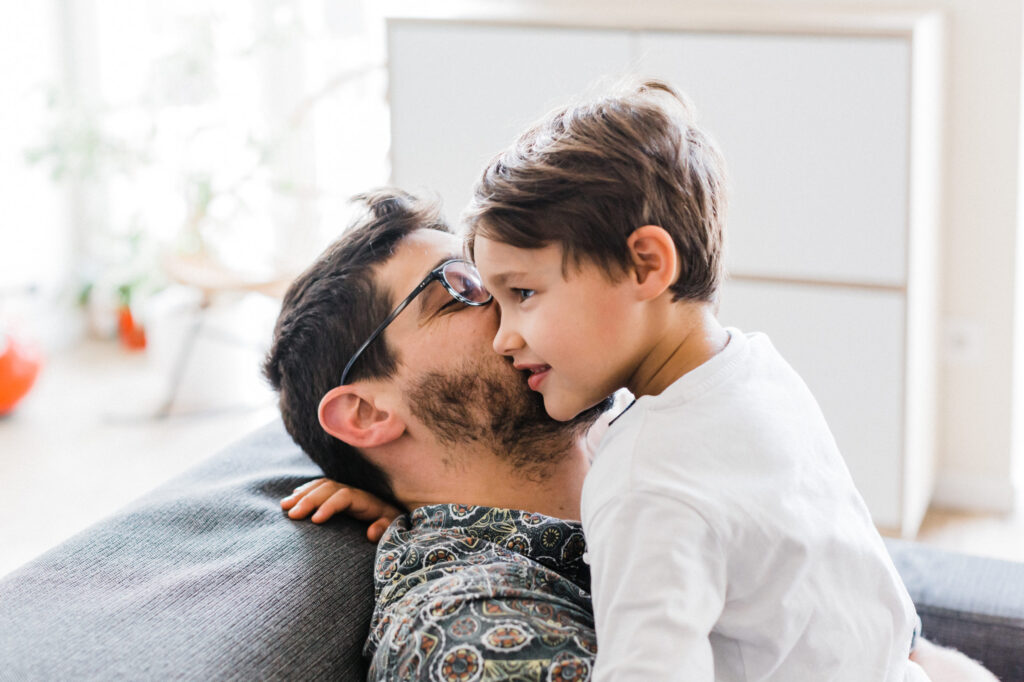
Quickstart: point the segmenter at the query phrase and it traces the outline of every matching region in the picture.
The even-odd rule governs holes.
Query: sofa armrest
[[[375,548],[364,536],[365,526],[342,517],[321,526],[288,520],[277,501],[298,484],[321,474],[290,439],[279,421],[265,427],[0,580],[0,680],[221,679],[365,679],[366,668],[361,652],[373,606],[372,564]],[[1003,680],[1024,680],[1024,564],[973,557],[889,539],[886,543],[922,618],[924,635],[937,643],[953,647],[978,660]]]
[[[886,540],[887,546],[921,617],[923,635],[938,644],[952,647],[979,661],[1002,680],[1024,680],[1024,563],[990,559],[941,550],[906,541]]]
[[[286,434],[279,420],[229,447],[125,509],[86,530],[0,580],[0,680],[326,679],[343,680],[365,679],[366,667],[361,655],[373,606],[372,564],[376,546],[365,539],[365,525],[342,517],[319,526],[286,518],[278,500],[302,482],[321,474]]]

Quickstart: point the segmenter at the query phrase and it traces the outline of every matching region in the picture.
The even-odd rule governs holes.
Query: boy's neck
[[[729,335],[716,318],[710,303],[679,302],[668,304],[669,310],[652,335],[653,341],[626,386],[636,397],[659,394],[682,376],[703,364],[723,350],[729,341]]]

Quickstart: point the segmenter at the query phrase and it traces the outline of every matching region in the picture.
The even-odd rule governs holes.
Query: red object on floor
[[[123,306],[119,309],[118,324],[119,339],[123,347],[133,350],[141,350],[146,348],[146,339],[144,327],[135,321],[129,306]]]
[[[9,335],[0,339],[0,415],[10,412],[15,406],[30,390],[42,365],[42,356],[38,347]]]

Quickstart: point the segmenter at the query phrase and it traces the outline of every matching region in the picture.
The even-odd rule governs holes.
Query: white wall
[[[1014,369],[1024,348],[1021,337],[1015,334],[1016,321],[1024,311],[1016,294],[1019,218],[1022,28],[1022,4],[1016,0],[995,0],[980,3],[969,0],[947,0],[937,3],[913,3],[943,6],[948,12],[946,160],[942,309],[946,322],[947,350],[941,376],[939,473],[935,500],[941,504],[1003,510],[1013,506],[1013,462],[1023,457],[1015,437],[1015,423],[1021,419],[1022,383],[1014,380]]]

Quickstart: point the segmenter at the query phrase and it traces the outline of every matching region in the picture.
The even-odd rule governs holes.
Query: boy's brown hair
[[[591,261],[605,268],[613,280],[630,269],[626,240],[634,230],[644,225],[658,225],[672,235],[682,270],[671,288],[674,300],[714,301],[723,275],[723,227],[727,199],[724,163],[716,145],[695,123],[693,110],[686,98],[664,82],[650,80],[619,93],[556,110],[524,134],[485,168],[465,217],[470,230],[469,245],[471,254],[476,235],[517,247],[533,249],[556,243],[563,247],[567,265]]]

